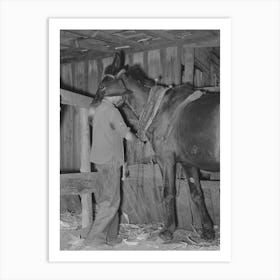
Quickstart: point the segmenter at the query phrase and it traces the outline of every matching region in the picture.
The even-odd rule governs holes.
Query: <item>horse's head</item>
[[[104,97],[122,97],[126,95],[126,94],[130,94],[133,92],[127,88],[124,82],[120,77],[119,68],[120,70],[120,57],[118,53],[115,58],[112,64],[108,66],[105,70],[104,75],[101,81],[98,86],[98,88],[92,103],[91,106],[94,107],[98,106]],[[119,102],[119,104],[123,102]]]
[[[124,52],[119,52],[121,53],[116,53],[113,61],[111,65],[107,66],[104,72],[104,77],[99,86],[100,90],[105,90],[112,95],[121,95],[124,103],[128,106],[135,116],[139,117],[144,105],[147,100],[149,90],[152,85],[148,86],[149,80],[142,69],[138,66],[133,66],[131,67],[125,66],[125,57]]]

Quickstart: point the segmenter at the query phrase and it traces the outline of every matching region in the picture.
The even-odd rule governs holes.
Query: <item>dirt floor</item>
[[[194,229],[191,231],[180,229],[176,230],[172,242],[165,242],[159,237],[159,233],[163,228],[162,224],[147,224],[143,225],[127,224],[120,224],[119,236],[124,240],[122,242],[114,246],[104,245],[100,246],[92,245],[86,245],[83,236],[83,231],[81,228],[81,215],[68,212],[63,212],[60,217],[60,244],[61,250],[220,250],[220,238],[219,229],[215,227],[216,235],[216,239],[210,242],[206,242],[199,237],[199,229]]]

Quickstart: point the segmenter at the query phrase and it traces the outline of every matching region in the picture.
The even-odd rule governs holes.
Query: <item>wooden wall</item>
[[[139,164],[141,165],[133,165],[129,166],[129,177],[123,182],[123,197],[121,210],[123,214],[122,218],[122,222],[128,222],[138,224],[153,223],[164,222],[163,201],[163,192],[162,177],[158,165]],[[178,227],[191,230],[192,229],[192,225],[198,228],[201,227],[201,221],[195,205],[191,199],[187,180],[182,178],[181,174],[177,176],[176,185],[176,207]],[[206,206],[211,217],[215,225],[220,226],[220,182],[215,180],[216,181],[201,181],[201,184],[204,194]]]
[[[188,82],[197,86],[213,86],[218,84],[219,78],[219,60],[214,56],[212,47],[190,48],[187,46],[174,46],[170,47],[131,54],[126,55],[126,64],[132,65],[136,64],[140,64],[150,78],[160,78],[162,83],[178,85],[179,84]],[[96,60],[88,60],[64,64],[61,65],[61,81],[62,87],[87,93],[87,94],[94,95],[97,89],[98,84],[102,77],[104,69],[112,62],[113,58],[109,57]],[[61,156],[61,172],[70,172],[79,171],[80,167],[80,155],[81,149],[80,136],[81,130],[79,109],[74,107],[65,105],[62,109],[61,118],[61,148],[60,152]],[[138,161],[144,150],[146,151],[146,156],[149,152],[151,147],[144,147],[139,143],[136,148],[128,145],[127,150],[127,159],[130,164]]]

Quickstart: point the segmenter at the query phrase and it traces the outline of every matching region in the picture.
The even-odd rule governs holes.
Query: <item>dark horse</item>
[[[188,181],[190,189],[191,197],[197,208],[201,219],[202,227],[202,232],[201,237],[208,240],[214,239],[215,235],[213,224],[206,207],[199,177],[199,169],[210,171],[219,171],[220,163],[220,98],[219,94],[211,93],[205,93],[190,102],[186,102],[187,98],[192,95],[194,91],[193,87],[187,84],[183,84],[166,90],[155,116],[153,118],[146,132],[147,138],[151,143],[156,155],[156,159],[162,173],[163,181],[163,202],[165,213],[165,228],[160,235],[166,240],[171,239],[172,235],[176,228],[176,217],[175,204],[176,190],[175,186],[176,176],[176,163],[179,162],[184,168]],[[131,94],[125,94],[125,102],[131,109],[138,118],[139,118],[143,109],[147,105],[150,89],[153,84],[152,80],[143,76],[143,72],[139,66],[125,67],[123,57],[117,53],[112,64],[105,69],[105,76],[100,85],[101,90],[110,90],[110,87],[114,86],[116,90],[121,90]]]

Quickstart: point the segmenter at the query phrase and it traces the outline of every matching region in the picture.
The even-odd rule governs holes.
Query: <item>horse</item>
[[[191,85],[185,84],[173,87],[162,87],[165,93],[161,95],[161,100],[153,117],[149,119],[150,123],[145,129],[144,133],[154,149],[156,160],[159,166],[162,175],[163,185],[164,228],[159,235],[165,240],[172,240],[175,231],[177,226],[175,201],[176,195],[176,163],[180,163],[184,169],[189,186],[191,198],[197,208],[201,221],[201,238],[205,240],[213,240],[215,237],[213,222],[207,210],[200,182],[199,170],[219,172],[220,164],[220,95],[216,93],[201,92],[197,93]],[[139,120],[143,117],[143,111],[148,105],[151,95],[150,91],[154,88],[155,83],[144,74],[140,67],[134,66],[129,67],[124,65],[124,55],[120,53],[116,53],[113,62],[105,70],[105,77],[101,82],[99,86],[105,91],[114,86],[114,90],[122,91],[128,94],[123,94],[123,102],[132,111],[134,116]]]

